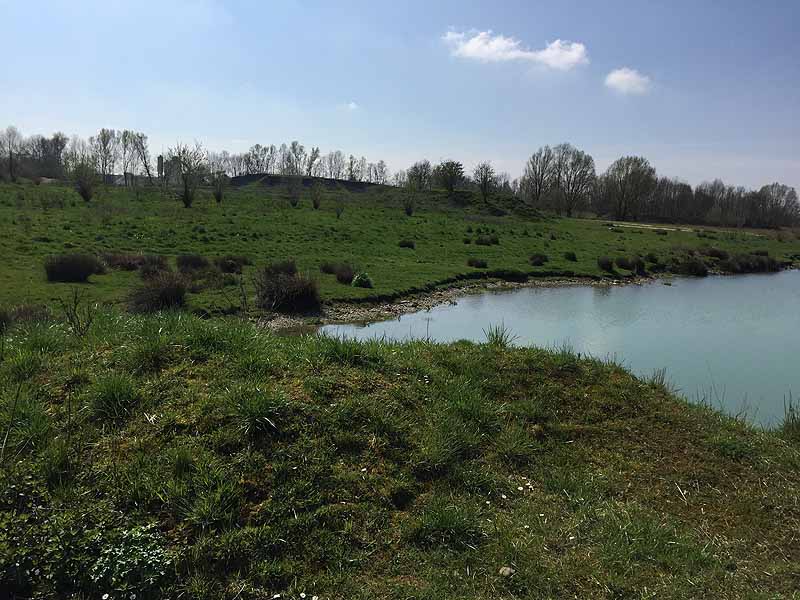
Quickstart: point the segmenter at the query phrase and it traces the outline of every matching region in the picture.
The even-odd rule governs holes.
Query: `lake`
[[[732,414],[744,414],[755,423],[772,426],[782,418],[791,393],[800,402],[800,271],[785,271],[777,274],[671,279],[672,286],[656,281],[642,285],[610,286],[574,286],[554,288],[528,288],[464,296],[454,305],[441,305],[430,310],[404,315],[394,320],[362,325],[331,325],[321,328],[322,333],[361,339],[379,337],[397,340],[420,338],[446,342],[462,339],[485,341],[485,328],[503,323],[517,338],[515,344],[548,347],[570,346],[574,351],[602,358],[611,357],[640,375],[648,375],[665,368],[668,382],[688,399],[705,401]]]

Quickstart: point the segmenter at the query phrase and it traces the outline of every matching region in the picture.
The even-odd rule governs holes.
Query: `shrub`
[[[522,283],[528,281],[528,274],[520,270],[514,269],[495,269],[487,272],[488,276],[500,279],[505,281]]]
[[[726,260],[720,261],[719,266],[722,271],[737,274],[748,273],[776,272],[780,270],[780,264],[773,258],[768,256],[753,254],[740,254],[733,256]]]
[[[529,257],[529,261],[532,266],[541,266],[548,262],[549,258],[545,255],[536,253],[537,254],[533,254]]]
[[[183,255],[176,256],[177,269],[182,273],[189,273],[200,270],[207,269],[210,265],[209,260],[203,256],[195,254],[187,254]]]
[[[658,235],[664,236],[668,235],[668,231],[663,229],[658,229],[654,232]]]
[[[282,312],[304,312],[318,310],[320,303],[319,293],[317,282],[309,277],[298,273],[295,263],[290,261],[267,264],[255,278],[256,296],[256,302],[260,308]]]
[[[62,254],[48,257],[45,262],[45,269],[48,281],[53,282],[61,282],[78,283],[87,282],[90,275],[104,273],[105,269],[103,264],[96,256],[84,254]]]
[[[706,248],[700,248],[700,253],[706,256],[712,257],[721,260],[725,260],[729,258],[729,253],[724,250],[712,247]]]
[[[602,256],[597,259],[597,264],[600,269],[607,272],[612,273],[614,270],[614,265],[613,260],[606,256]]]
[[[488,264],[486,260],[477,258],[468,258],[467,265],[474,268],[487,268]]]
[[[141,263],[141,255],[133,254],[118,254],[106,253],[102,255],[102,259],[106,266],[112,269],[116,269],[126,271],[133,271],[138,269]]]
[[[658,264],[659,262],[659,257],[654,253],[651,252],[645,255],[646,260],[651,263]]]
[[[149,278],[131,292],[129,296],[129,308],[134,312],[151,312],[182,307],[185,303],[186,283],[181,276],[171,272],[162,271]]]
[[[464,237],[463,239],[463,243],[466,244],[471,244],[472,241],[470,237]]]
[[[139,273],[141,278],[146,280],[151,279],[163,272],[172,272],[167,262],[165,257],[157,255],[143,255],[139,269]]]
[[[352,283],[353,287],[366,288],[373,288],[373,283],[367,272],[363,272],[358,274],[353,278]]]
[[[92,411],[95,417],[116,421],[126,416],[139,400],[139,395],[133,380],[128,375],[111,373],[98,380],[94,385],[92,391]]]
[[[615,259],[615,265],[620,268],[626,270],[633,271],[635,267],[634,266],[631,260],[626,257],[619,257]]]
[[[404,248],[415,249],[415,241],[407,239],[402,239],[404,240],[400,240],[398,244],[400,248]]]
[[[569,251],[564,253],[564,258],[569,261],[573,262],[577,262],[577,257],[575,252]]]
[[[336,266],[335,273],[336,278],[338,282],[347,285],[349,285],[353,283],[355,276],[355,272],[353,267],[348,264],[343,263]]]
[[[488,246],[492,245],[492,242],[490,237],[488,236],[480,235],[476,237],[475,242],[476,245]]]
[[[355,274],[355,270],[353,266],[347,263],[324,262],[320,266],[320,272],[327,274],[333,274],[339,282],[347,285],[351,284]]]
[[[708,276],[708,269],[704,262],[700,258],[693,256],[688,256],[682,260],[674,260],[670,266],[670,270],[675,273],[685,275],[703,277]]]
[[[6,307],[0,306],[0,337],[2,337],[12,324],[13,318],[12,312],[8,309]]]
[[[406,215],[410,217],[414,214],[416,207],[416,201],[415,196],[413,192],[409,191],[404,198],[403,203],[404,211]]]
[[[225,255],[214,259],[214,263],[221,272],[226,273],[233,273],[240,274],[245,265],[251,265],[252,261],[248,257],[239,255]]]

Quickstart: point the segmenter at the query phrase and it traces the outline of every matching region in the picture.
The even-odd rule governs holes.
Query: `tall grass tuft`
[[[187,289],[185,281],[180,275],[170,272],[161,272],[143,281],[141,285],[130,292],[128,299],[129,307],[132,312],[151,312],[179,308],[184,306]]]
[[[800,443],[800,409],[794,405],[791,394],[788,401],[785,405],[785,412],[783,420],[780,427],[780,431],[784,438],[793,443]]]
[[[519,337],[515,335],[502,323],[498,325],[489,325],[483,332],[486,339],[486,343],[490,346],[498,348],[506,348],[512,345]]]
[[[96,418],[114,422],[125,418],[140,400],[140,396],[133,379],[126,374],[112,373],[101,378],[93,385],[91,393],[92,402],[91,406],[92,412]]]

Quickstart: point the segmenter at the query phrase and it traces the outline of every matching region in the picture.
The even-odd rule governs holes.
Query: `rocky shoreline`
[[[659,281],[663,277],[635,277],[623,279],[599,279],[579,276],[530,279],[525,282],[514,282],[499,280],[479,280],[463,281],[440,287],[428,292],[411,294],[392,301],[378,301],[371,303],[332,302],[324,305],[320,314],[311,316],[297,316],[274,313],[260,317],[256,322],[261,326],[274,331],[289,333],[313,332],[316,328],[324,325],[342,323],[365,323],[393,319],[405,314],[427,310],[443,304],[456,304],[459,298],[468,295],[525,288],[544,288],[578,286],[609,287],[624,285],[642,285]]]

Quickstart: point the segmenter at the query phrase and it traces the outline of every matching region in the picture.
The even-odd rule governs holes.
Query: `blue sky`
[[[777,180],[800,188],[800,34],[800,1],[632,2],[290,2],[162,0],[155,2],[0,0],[4,55],[0,68],[0,125],[15,124],[26,134],[59,131],[88,136],[102,126],[146,131],[156,152],[177,141],[201,140],[211,149],[244,150],[254,143],[276,143],[293,140],[387,161],[392,169],[404,168],[417,159],[457,158],[470,165],[485,158],[517,177],[527,157],[540,145],[568,141],[592,154],[601,170],[622,154],[644,154],[661,173],[695,183],[718,176],[733,184],[756,186]]]

